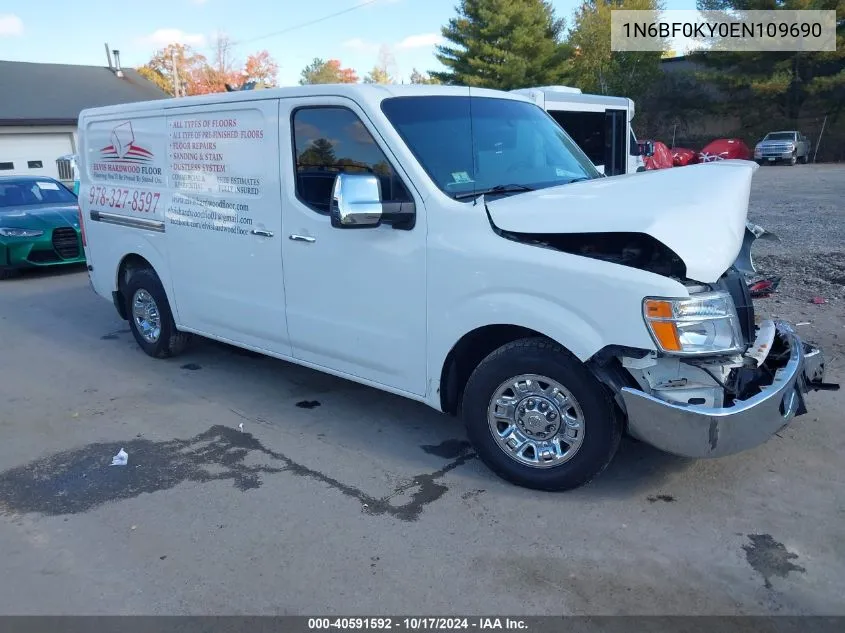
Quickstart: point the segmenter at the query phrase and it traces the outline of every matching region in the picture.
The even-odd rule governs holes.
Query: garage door
[[[56,159],[63,155],[72,153],[72,146],[71,133],[56,133],[54,134],[0,134],[0,175],[38,175],[52,177],[58,179],[59,175],[57,170]]]

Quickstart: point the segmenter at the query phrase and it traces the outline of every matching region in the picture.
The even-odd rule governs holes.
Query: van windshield
[[[566,184],[573,181],[602,177],[592,163],[565,132],[544,110],[533,104],[515,100],[483,97],[441,96],[391,97],[382,102],[382,111],[429,175],[441,190],[449,195],[461,198],[474,192],[488,191],[496,187],[506,188],[508,193]]]

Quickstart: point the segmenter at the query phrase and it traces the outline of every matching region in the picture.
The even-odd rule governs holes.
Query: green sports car
[[[85,256],[80,237],[77,197],[61,183],[51,178],[23,176],[0,176],[0,280],[21,269],[85,263]]]

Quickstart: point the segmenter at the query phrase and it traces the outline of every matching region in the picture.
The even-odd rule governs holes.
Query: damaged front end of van
[[[758,166],[743,160],[717,164],[636,176],[574,184],[567,187],[493,201],[487,205],[491,223],[506,238],[669,277],[681,284],[686,293],[670,297],[643,296],[641,322],[654,344],[652,349],[608,346],[587,362],[597,377],[610,388],[626,417],[629,434],[665,452],[692,458],[713,458],[734,454],[762,444],[797,416],[807,413],[805,395],[815,390],[836,390],[840,386],[826,382],[823,350],[803,340],[789,322],[756,316],[748,281],[756,273],[750,251],[756,239],[773,237],[762,228],[746,221],[751,176]],[[544,214],[543,206],[568,209],[567,213]],[[672,208],[665,200],[684,200]],[[596,196],[596,187],[604,187],[603,196]],[[654,192],[661,192],[661,201],[654,201]]]

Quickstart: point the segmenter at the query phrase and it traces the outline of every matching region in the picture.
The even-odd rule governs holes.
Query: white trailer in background
[[[527,97],[546,110],[567,132],[602,173],[609,176],[644,171],[645,167],[632,126],[635,109],[634,102],[629,98],[589,94],[583,94],[580,89],[566,86],[542,86],[511,91]]]

